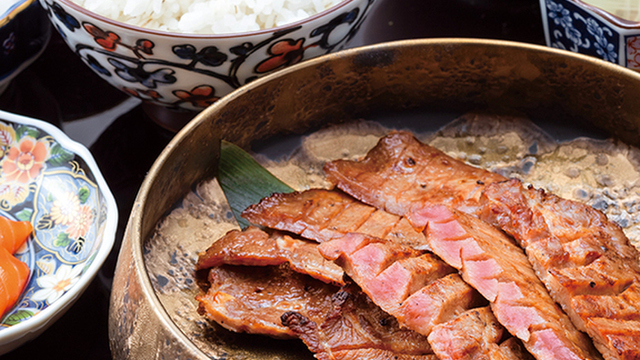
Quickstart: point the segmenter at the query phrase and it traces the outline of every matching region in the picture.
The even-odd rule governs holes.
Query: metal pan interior
[[[227,96],[201,113],[179,132],[155,162],[141,188],[132,211],[119,257],[112,293],[109,328],[112,352],[116,358],[152,358],[156,355],[199,358],[207,358],[173,321],[155,292],[144,263],[144,246],[158,223],[175,204],[198,183],[215,176],[220,139],[225,139],[244,147],[282,153],[294,146],[300,135],[328,125],[361,119],[378,120],[394,126],[405,126],[420,131],[433,129],[470,110],[523,113],[556,138],[563,139],[585,135],[597,138],[611,137],[633,146],[640,144],[640,74],[596,59],[544,47],[503,41],[460,39],[432,39],[394,42],[349,50],[310,60],[255,81]],[[226,358],[293,358],[310,355],[295,346],[285,350],[278,344],[257,344],[252,337],[232,337],[219,340]]]

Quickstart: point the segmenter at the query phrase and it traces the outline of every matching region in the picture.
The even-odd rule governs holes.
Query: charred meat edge
[[[322,258],[317,250],[317,243],[291,237],[275,231],[270,233],[254,227],[250,227],[242,231],[232,230],[215,242],[200,255],[197,265],[198,272],[208,272],[208,281],[202,284],[202,292],[198,297],[200,313],[231,331],[261,334],[279,338],[297,337],[303,340],[316,355],[317,359],[350,359],[354,356],[367,354],[371,358],[394,358],[412,360],[436,360],[425,336],[407,329],[400,328],[396,320],[371,302],[354,283],[339,282],[344,286],[340,288],[314,280],[309,275],[325,282],[334,284],[335,268],[342,274],[342,270],[333,263]],[[310,257],[324,266],[310,266],[304,262]],[[294,319],[304,319],[305,327],[294,327]],[[329,275],[317,275],[328,269]]]

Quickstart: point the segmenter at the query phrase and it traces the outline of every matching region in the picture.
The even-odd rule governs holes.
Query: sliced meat
[[[411,309],[411,301],[406,300],[412,295],[420,296],[428,291],[422,288],[434,282],[445,283],[440,279],[456,271],[431,254],[415,250],[402,245],[355,233],[351,233],[342,238],[323,243],[319,247],[320,253],[327,258],[336,262],[363,290],[377,304],[400,320],[405,317],[403,313],[404,309]],[[437,286],[433,284],[430,288],[446,294],[432,301],[441,301],[448,305],[440,307],[430,307],[421,311],[430,311],[430,319],[437,318],[435,315],[441,312],[455,316],[460,309],[465,310],[464,306],[473,300],[473,296],[460,296],[463,301],[447,300],[447,286]],[[455,286],[449,291],[452,295],[466,293],[471,295],[473,291],[464,292],[465,284],[461,281],[462,285]],[[433,323],[431,320],[422,322],[427,335]],[[457,281],[446,281],[447,284],[456,285]],[[449,307],[456,310],[443,310]],[[407,316],[407,321],[414,321]]]
[[[359,356],[366,356],[365,359],[409,359],[436,360],[426,337],[408,329],[400,327],[396,319],[380,309],[354,284],[348,284],[332,297],[332,309],[321,318],[320,322],[315,322],[295,310],[282,314],[282,323],[291,329],[300,337],[319,360],[330,359],[355,359]]]
[[[319,252],[317,248],[317,243],[301,239],[294,238],[276,231],[270,233],[251,226],[242,231],[238,230],[231,230],[221,238],[213,243],[204,253],[200,254],[196,266],[196,270],[206,269],[224,264],[256,266],[279,265],[285,263],[289,263],[292,269],[300,273],[309,275],[324,282],[343,286],[343,270],[332,262],[325,259]]]
[[[341,238],[322,243],[319,247],[321,253],[329,259],[336,261],[344,270],[378,306],[396,318],[401,325],[430,337],[435,327],[441,325],[457,331],[463,331],[453,322],[469,310],[486,304],[479,294],[459,277],[452,268],[430,253],[418,251],[391,241],[378,239],[361,234],[351,233]],[[451,338],[449,343],[437,336],[433,339],[439,344],[438,355],[442,358],[458,359],[485,358],[490,355],[488,349],[463,343]],[[474,327],[467,328],[468,336],[496,345],[493,349],[498,352],[490,357],[499,359],[498,354],[503,354],[507,358],[513,353],[506,350],[501,351],[497,344],[502,338],[502,326],[494,322],[485,322],[477,321]],[[490,326],[493,330],[485,328]],[[447,331],[445,327],[441,331]]]
[[[302,192],[295,192],[284,194],[274,194],[247,208],[241,215],[252,223],[280,230],[293,232],[305,238],[321,242],[340,237],[350,232],[357,232],[380,238],[391,239],[415,248],[421,248],[427,245],[422,233],[414,230],[404,218],[386,212],[365,204],[340,191],[319,189],[312,189]]]
[[[397,321],[370,301],[360,288],[351,283],[340,288],[326,283],[327,267],[339,270],[341,283],[342,269],[318,254],[317,243],[284,236],[276,232],[270,234],[254,227],[250,227],[243,231],[232,230],[201,254],[197,266],[198,271],[208,271],[207,282],[201,282],[203,291],[196,298],[199,303],[198,311],[209,319],[232,331],[267,335],[279,338],[300,337],[320,359],[350,359],[356,356],[368,356],[372,359],[436,360],[425,336],[405,328],[400,328]],[[326,282],[319,281],[307,275],[318,277]]]
[[[468,212],[475,212],[484,184],[505,179],[501,175],[470,166],[445,154],[439,150],[420,142],[411,133],[398,131],[381,138],[377,145],[360,161],[339,160],[328,162],[324,167],[327,179],[335,184],[342,190],[365,203],[399,216],[403,216],[414,206],[423,207],[429,204],[441,204]]]
[[[281,315],[288,311],[297,311],[312,319],[330,311],[332,304],[332,296],[338,291],[337,287],[327,284],[291,270],[288,265],[266,266],[259,267],[224,265],[211,268],[208,274],[208,289],[195,298],[199,302],[198,313],[232,331],[266,335],[278,338],[289,338],[296,337],[296,333],[281,323]]]
[[[505,336],[504,329],[495,317],[490,308],[482,307],[465,311],[452,321],[434,326],[432,331],[428,338],[436,355],[442,360],[466,359],[470,360],[493,359],[528,359],[532,358],[515,338],[511,337],[500,343]]]
[[[499,227],[512,236],[524,249],[537,274],[544,283],[553,297],[569,315],[576,326],[591,336],[597,349],[608,359],[640,359],[640,270],[638,264],[638,253],[618,226],[608,220],[604,214],[585,204],[560,198],[545,191],[523,186],[517,179],[488,185],[483,196],[480,217]]]
[[[476,168],[442,157],[440,163],[427,161],[417,162],[407,149],[423,147],[422,153],[431,151],[427,145],[421,145],[407,134],[396,133],[384,138],[361,162],[335,161],[324,166],[328,176],[340,189],[370,204],[383,207],[395,215],[404,216],[411,208],[412,196],[419,208],[433,199],[441,199],[444,205],[478,216],[512,235],[525,250],[527,257],[554,300],[559,303],[578,329],[587,332],[606,359],[640,359],[640,335],[637,303],[632,300],[638,298],[638,254],[620,229],[608,220],[604,214],[582,203],[562,199],[542,191],[523,187],[517,180],[501,181],[501,177],[488,172],[480,173]],[[453,179],[474,174],[480,189],[471,189],[469,182],[451,181],[443,193],[439,193],[443,176],[437,172],[447,173]],[[484,197],[476,197],[481,189]],[[409,170],[424,167],[429,170]],[[448,166],[454,163],[459,167]]]
[[[406,326],[412,326],[428,334],[435,323],[444,323],[462,313],[478,298],[476,293],[456,275],[449,276],[454,270],[432,255],[415,248],[425,248],[426,242],[422,234],[413,229],[406,219],[366,206],[342,192],[314,189],[303,192],[274,195],[247,209],[242,215],[251,222],[297,233],[323,243],[327,254],[334,258],[340,257],[341,252],[350,246],[356,247],[346,251],[350,253],[361,250],[341,264],[349,269],[348,273],[364,274],[368,290],[385,309],[396,315],[401,313]],[[378,242],[368,242],[366,250],[356,241],[332,241],[344,236],[349,230],[375,237],[386,236],[390,243],[401,244],[396,246]],[[342,219],[361,219],[355,226],[341,227]],[[466,353],[482,357],[485,353],[478,347],[473,349],[467,349]],[[506,353],[506,348],[493,347],[495,354]],[[404,301],[405,305],[401,311],[398,307]],[[305,326],[317,326],[304,321]],[[452,352],[451,356],[456,356],[461,352]],[[479,333],[475,338],[482,338],[483,334]],[[379,274],[374,278],[366,275]],[[356,224],[350,220],[345,223]],[[514,355],[510,358],[521,358]]]
[[[424,227],[428,242],[435,253],[446,262],[460,271],[464,280],[490,301],[493,312],[500,323],[511,333],[520,339],[529,352],[537,359],[596,359],[600,356],[593,347],[589,338],[576,329],[566,314],[558,307],[534,272],[521,248],[496,228],[473,216],[439,205],[417,210],[408,215],[409,221],[417,227]]]

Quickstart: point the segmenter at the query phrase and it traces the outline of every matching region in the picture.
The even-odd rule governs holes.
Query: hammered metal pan
[[[226,139],[248,149],[253,144],[315,129],[331,123],[363,119],[391,119],[396,122],[413,121],[415,126],[426,128],[436,125],[437,113],[461,113],[473,109],[505,109],[518,111],[537,121],[553,124],[555,128],[612,137],[633,146],[640,145],[640,75],[625,68],[571,52],[514,42],[461,39],[433,39],[392,42],[348,50],[304,62],[253,82],[225,97],[198,115],[179,132],[154,163],[140,189],[129,219],[119,256],[111,296],[109,332],[113,357],[117,359],[205,359],[214,358],[237,359],[279,359],[312,358],[303,346],[259,340],[250,336],[220,335],[207,351],[193,341],[193,335],[178,324],[155,290],[147,271],[144,254],[145,245],[158,223],[175,204],[199,182],[215,177],[221,139]]]

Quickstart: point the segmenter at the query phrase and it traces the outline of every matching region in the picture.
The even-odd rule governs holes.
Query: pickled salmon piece
[[[345,192],[365,203],[399,216],[403,216],[414,206],[423,207],[429,204],[442,204],[468,212],[475,212],[479,204],[480,195],[486,184],[496,181],[506,180],[503,176],[472,166],[453,158],[430,146],[422,143],[408,132],[396,131],[380,139],[377,145],[360,161],[337,160],[326,163],[324,169],[327,179]]]
[[[19,298],[28,280],[30,271],[28,265],[19,260],[4,247],[0,247],[0,314],[5,314],[16,302]]]
[[[207,269],[225,264],[232,265],[260,266],[277,265],[288,263],[293,270],[313,277],[324,282],[343,286],[343,270],[332,262],[325,259],[319,252],[317,248],[317,243],[285,235],[276,231],[269,233],[251,226],[242,231],[232,230],[216,241],[204,252],[200,254],[196,266],[196,270]]]
[[[488,185],[483,195],[480,217],[497,226],[512,236],[524,249],[537,274],[554,298],[569,316],[578,329],[585,331],[591,336],[597,349],[608,359],[640,359],[640,306],[640,271],[638,263],[638,252],[618,226],[608,220],[603,213],[585,204],[560,198],[545,191],[523,186],[517,179]]]
[[[431,206],[413,212],[407,217],[415,227],[424,227],[428,242],[435,253],[447,263],[460,271],[464,280],[489,300],[493,312],[500,323],[512,334],[521,340],[529,352],[537,359],[596,359],[600,356],[593,347],[589,338],[575,328],[568,316],[558,307],[536,275],[521,248],[496,228],[473,216],[442,206]]]
[[[321,242],[344,236],[350,232],[357,232],[380,238],[393,240],[415,248],[427,246],[423,234],[414,230],[404,218],[394,215],[367,205],[340,191],[317,189],[312,189],[302,192],[295,192],[284,194],[274,194],[249,207],[241,215],[252,223],[280,230],[293,232],[305,238]]]
[[[377,306],[353,283],[349,283],[332,297],[332,308],[322,315],[319,322],[315,322],[297,311],[291,311],[281,315],[282,323],[294,331],[305,343],[319,360],[330,359],[355,359],[359,356],[363,356],[367,359],[404,359],[437,360],[425,336],[417,333],[406,328],[402,328],[394,317],[383,311]]]
[[[17,221],[9,219],[3,216],[0,216],[0,247],[7,249],[10,254],[14,254],[27,240],[33,231],[33,227],[31,223],[27,221]]]
[[[467,359],[532,359],[531,355],[526,352],[515,338],[509,338],[501,343],[505,331],[488,307],[482,307],[466,311],[452,321],[436,325],[428,338],[436,355],[442,360]]]

